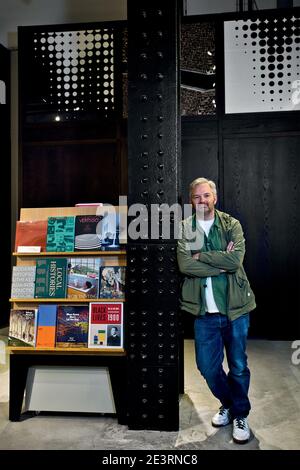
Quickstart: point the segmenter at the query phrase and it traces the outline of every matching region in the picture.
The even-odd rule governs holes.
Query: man
[[[110,335],[108,336],[107,341],[107,345],[110,346],[120,346],[120,337],[118,334],[118,328],[113,326],[111,329]]]
[[[224,426],[233,421],[233,440],[237,443],[249,442],[250,432],[247,417],[251,408],[248,396],[250,372],[247,366],[246,343],[249,324],[249,312],[255,308],[255,299],[242,264],[245,252],[245,242],[240,222],[227,214],[215,209],[217,195],[215,183],[204,178],[198,178],[190,184],[190,199],[195,213],[182,222],[182,236],[178,243],[177,253],[179,268],[184,276],[181,299],[181,308],[195,315],[195,347],[197,367],[205,379],[211,391],[221,402],[221,407],[212,419],[212,425],[216,427]],[[226,352],[229,371],[227,376],[223,369],[224,347]]]

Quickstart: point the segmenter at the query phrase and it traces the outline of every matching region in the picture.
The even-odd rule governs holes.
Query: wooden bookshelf
[[[27,347],[7,346],[7,351],[11,354],[34,354],[38,353],[56,355],[74,354],[78,355],[85,354],[83,355],[96,354],[107,355],[122,356],[126,355],[124,348],[64,348],[60,348],[52,347],[54,348],[32,347]]]
[[[15,303],[58,303],[60,304],[69,303],[73,304],[80,303],[102,302],[125,302],[125,299],[102,299],[104,298],[99,299],[75,298],[77,299],[67,298],[12,298],[8,301]]]
[[[101,251],[87,251],[65,252],[40,252],[36,253],[32,252],[25,253],[13,252],[12,255],[16,257],[48,257],[46,256],[53,257],[51,256],[60,257],[93,256],[103,257],[110,256],[121,256],[126,255],[126,250],[110,251]]]

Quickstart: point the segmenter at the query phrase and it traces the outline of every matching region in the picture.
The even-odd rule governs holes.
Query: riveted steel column
[[[179,129],[178,96],[178,52],[179,16],[177,0],[128,0],[128,67],[129,79],[128,102],[128,165],[129,183],[128,206],[138,203],[145,204],[145,219],[154,210],[158,210],[159,218],[158,225],[161,229],[162,214],[157,208],[153,209],[153,204],[159,205],[166,204],[171,205],[178,202],[179,180],[179,148],[178,143]],[[137,429],[177,430],[179,425],[178,313],[178,298],[179,292],[176,256],[176,243],[172,230],[169,237],[160,236],[155,239],[151,236],[151,228],[149,223],[149,233],[136,240],[128,239],[128,258],[126,303],[127,307],[127,340],[129,383],[128,400],[129,428]]]

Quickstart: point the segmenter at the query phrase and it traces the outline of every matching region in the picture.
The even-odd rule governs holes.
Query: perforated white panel
[[[56,106],[58,111],[81,111],[91,109],[101,110],[107,112],[114,109],[114,34],[112,29],[104,28],[103,29],[80,31],[62,31],[35,33],[34,38],[34,57],[48,73],[50,93],[44,97],[44,102]]]
[[[300,110],[300,18],[292,17],[270,18],[251,20],[228,21],[224,23],[225,84],[225,113],[234,113]]]

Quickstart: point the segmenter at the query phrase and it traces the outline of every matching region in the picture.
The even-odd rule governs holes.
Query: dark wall
[[[187,202],[188,186],[195,177],[204,176],[218,182],[219,196],[218,207],[238,218],[241,222],[245,233],[246,245],[245,267],[257,299],[257,308],[251,315],[251,324],[250,335],[254,337],[264,337],[272,339],[296,339],[299,335],[300,329],[298,288],[300,284],[300,245],[297,231],[300,224],[300,189],[299,185],[300,161],[298,157],[300,141],[300,128],[296,112],[283,115],[257,115],[235,118],[226,118],[222,121],[210,121],[202,119],[198,121],[184,121],[182,128],[182,156],[184,201]],[[187,331],[190,331],[190,322],[187,317]],[[219,137],[216,131],[219,123]]]

